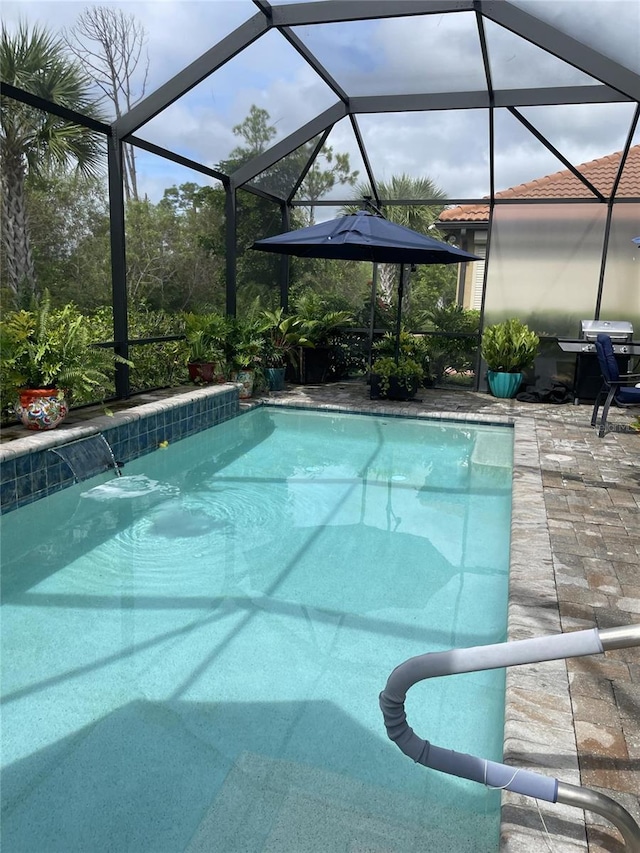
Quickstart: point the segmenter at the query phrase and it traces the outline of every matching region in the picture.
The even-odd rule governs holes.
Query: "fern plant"
[[[39,303],[30,311],[23,310],[10,313],[4,317],[0,325],[0,377],[4,402],[23,388],[57,388],[65,392],[75,403],[88,401],[103,397],[113,378],[113,369],[116,362],[132,364],[109,349],[93,345],[90,321],[71,303],[59,309],[52,309],[49,292],[45,292]]]

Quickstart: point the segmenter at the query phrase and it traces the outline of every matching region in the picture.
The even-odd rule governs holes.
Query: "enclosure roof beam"
[[[355,115],[351,113],[350,120],[356,140],[368,177],[372,193],[379,208],[380,201],[377,184],[373,170],[357,119]]]
[[[636,101],[640,101],[640,76],[590,47],[543,21],[515,6],[507,0],[479,0],[480,11],[484,16],[594,78]]]
[[[369,0],[365,3],[361,0],[327,0],[321,3],[295,3],[270,7],[274,26],[303,26],[313,24],[331,23],[384,18],[414,16],[428,14],[438,14],[456,11],[473,11],[474,5],[473,0]]]
[[[168,150],[162,147],[141,138],[135,136],[131,136],[127,139],[127,143],[145,150],[151,153],[216,179],[223,183],[228,182],[228,177],[224,174],[203,164]]]
[[[338,102],[285,138],[243,165],[230,176],[232,186],[238,187],[246,183],[310,140],[347,115],[349,111],[347,106],[343,102]]]
[[[254,16],[237,28],[138,104],[116,121],[113,126],[116,133],[121,139],[135,131],[202,81],[220,67],[265,33],[271,27],[262,12],[257,12]]]
[[[55,115],[74,124],[78,124],[107,136],[111,136],[111,126],[105,123],[90,117],[64,106],[48,100],[1,80],[0,85],[0,94],[35,108]]]
[[[302,57],[331,89],[337,97],[345,103],[348,103],[348,95],[331,75],[326,68],[298,37],[291,29],[286,27],[281,30],[282,34]]]
[[[422,111],[456,109],[487,109],[491,106],[488,92],[484,90],[476,91],[414,94],[398,95],[378,95],[356,96],[349,99],[349,111],[355,114]],[[528,88],[494,91],[495,107],[514,107],[594,103],[631,102],[633,99],[605,86],[603,85],[541,88]]]

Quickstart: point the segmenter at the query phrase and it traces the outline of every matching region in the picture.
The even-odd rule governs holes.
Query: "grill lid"
[[[595,340],[598,334],[607,334],[611,336],[612,341],[625,341],[632,340],[633,334],[633,327],[631,323],[626,321],[592,320],[583,320],[581,323],[581,337],[587,340]]]

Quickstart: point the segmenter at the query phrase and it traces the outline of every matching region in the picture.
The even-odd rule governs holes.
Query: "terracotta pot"
[[[69,410],[68,404],[62,391],[54,388],[45,389],[24,389],[19,392],[19,401],[15,408],[16,414],[26,428],[32,430],[48,430],[57,427],[67,415]]]
[[[222,383],[226,381],[225,373],[220,367],[218,363],[212,362],[190,362],[188,365],[189,378],[194,382],[207,384],[216,383]]]

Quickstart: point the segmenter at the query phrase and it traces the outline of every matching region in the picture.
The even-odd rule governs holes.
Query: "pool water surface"
[[[393,668],[409,657],[429,651],[504,641],[506,632],[513,437],[510,428],[262,407],[126,465],[121,479],[106,473],[2,517],[2,761],[2,843],[7,851],[129,851],[136,853],[267,851],[438,851],[442,853],[487,853],[498,850],[500,793],[414,765],[386,736],[377,698]],[[439,679],[413,687],[407,699],[408,720],[417,733],[441,746],[501,760],[505,674],[500,670]]]

